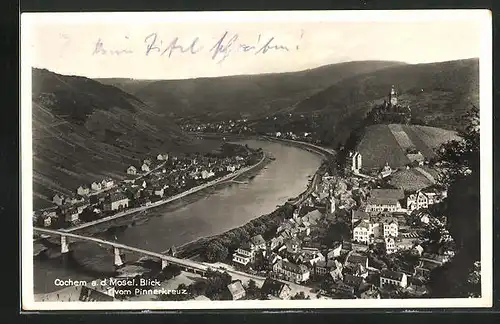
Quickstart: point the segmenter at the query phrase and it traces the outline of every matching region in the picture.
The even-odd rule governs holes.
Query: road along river
[[[240,144],[247,144],[253,148],[261,148],[276,158],[260,170],[246,183],[227,183],[208,188],[170,203],[145,211],[148,216],[131,223],[134,214],[121,218],[122,226],[118,230],[95,233],[95,236],[155,252],[163,252],[173,245],[179,246],[200,238],[219,234],[244,224],[255,218],[271,212],[290,198],[296,197],[306,189],[309,180],[320,166],[322,160],[321,156],[296,147],[276,142],[253,140],[242,140]],[[55,279],[88,280],[94,279],[98,272],[113,271],[113,255],[111,251],[90,243],[74,242],[71,246],[77,265],[70,266],[61,264],[61,258],[45,259],[35,258],[34,263],[34,293],[45,293],[62,289],[54,284]],[[126,254],[125,261],[137,260],[140,256]]]

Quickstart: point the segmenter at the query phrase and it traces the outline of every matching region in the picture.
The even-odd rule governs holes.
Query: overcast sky
[[[367,60],[390,60],[412,63],[425,63],[479,57],[481,52],[480,31],[487,16],[484,11],[354,12],[341,12],[248,13],[140,14],[31,14],[22,16],[23,61],[36,67],[45,68],[58,73],[98,78],[113,77],[144,79],[176,79],[244,74],[297,71],[340,62]],[[116,49],[120,54],[112,53]]]

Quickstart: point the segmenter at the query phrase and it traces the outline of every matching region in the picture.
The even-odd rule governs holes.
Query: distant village
[[[143,210],[176,195],[198,186],[203,185],[254,164],[260,160],[262,152],[245,147],[224,143],[225,151],[220,154],[200,154],[196,153],[180,155],[158,154],[153,157],[145,159],[138,165],[131,165],[125,170],[126,176],[124,180],[118,182],[110,178],[106,178],[89,184],[83,184],[76,188],[73,195],[55,194],[52,199],[54,207],[34,212],[33,219],[34,225],[51,228],[64,228],[122,213]]]
[[[351,169],[343,177],[324,174],[311,195],[293,211],[293,216],[282,223],[271,237],[255,236],[240,246],[232,256],[232,263],[237,267],[251,273],[267,275],[266,286],[280,287],[269,292],[271,298],[290,299],[286,292],[291,290],[281,280],[316,288],[322,295],[335,298],[381,298],[424,297],[427,293],[426,283],[431,270],[447,262],[454,254],[454,242],[445,228],[446,218],[433,212],[431,207],[441,203],[446,196],[446,190],[435,187],[430,187],[414,192],[405,192],[401,189],[385,189],[380,187],[381,178],[370,178],[360,174],[362,155],[353,152],[348,158],[346,165]],[[329,232],[337,232],[332,242],[324,241]]]

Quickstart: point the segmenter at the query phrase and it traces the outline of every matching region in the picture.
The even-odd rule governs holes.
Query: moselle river
[[[234,183],[209,189],[172,203],[148,210],[146,217],[131,224],[132,214],[118,221],[129,226],[121,226],[117,231],[96,233],[95,236],[152,251],[157,252],[165,251],[173,245],[179,246],[199,238],[218,234],[242,225],[255,218],[271,212],[289,199],[296,196],[306,189],[310,177],[314,174],[321,164],[321,157],[307,151],[294,147],[272,142],[252,140],[239,141],[253,148],[261,148],[276,158],[259,171],[245,184]],[[45,259],[35,258],[34,263],[34,293],[46,293],[61,289],[53,284],[55,279],[90,280],[102,272],[113,271],[113,256],[112,251],[94,244],[82,242],[75,242],[70,245],[77,266],[62,262],[61,258]],[[125,253],[125,261],[137,260],[138,256]]]

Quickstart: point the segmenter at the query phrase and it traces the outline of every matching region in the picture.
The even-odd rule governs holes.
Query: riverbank
[[[184,244],[177,248],[178,256],[184,258],[192,258],[198,256],[203,248],[211,242],[222,238],[233,232],[250,227],[250,225],[260,222],[265,222],[274,216],[277,216],[281,211],[285,212],[288,204],[290,206],[295,206],[301,203],[311,194],[325,170],[325,162],[336,153],[332,150],[320,147],[310,143],[287,140],[268,137],[262,137],[262,139],[273,142],[279,142],[283,144],[300,148],[321,156],[324,160],[323,164],[318,169],[308,183],[306,190],[297,196],[291,199],[286,203],[270,213],[262,215],[254,219],[239,227],[231,229],[220,234],[207,237],[200,238],[191,242]],[[168,250],[162,252],[166,254]],[[210,134],[210,136],[214,136],[214,134]]]
[[[219,179],[216,179],[173,196],[163,200],[151,204],[147,206],[143,206],[135,208],[113,215],[79,225],[66,229],[61,229],[61,231],[70,232],[83,229],[92,226],[102,223],[107,222],[130,215],[148,210],[177,200],[200,191],[239,177],[248,172],[250,172],[263,164],[269,157],[264,152],[262,158],[255,164],[241,169],[235,172],[229,174]]]

